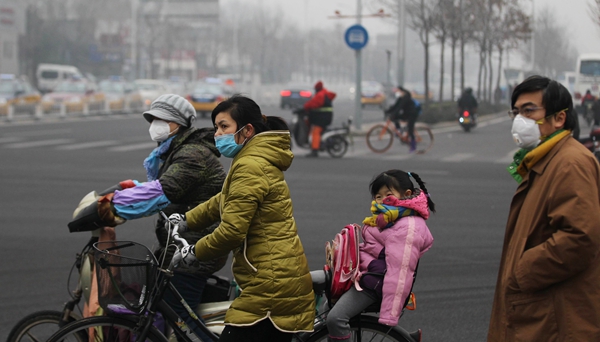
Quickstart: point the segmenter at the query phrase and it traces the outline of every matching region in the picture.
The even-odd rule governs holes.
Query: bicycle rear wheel
[[[424,153],[431,149],[432,145],[433,147],[434,138],[433,134],[430,128],[426,125],[420,124],[416,124],[415,127],[416,153]]]
[[[379,124],[372,127],[367,133],[366,138],[368,147],[375,153],[383,153],[387,151],[392,145],[394,137],[394,133],[386,126],[382,124]]]
[[[357,341],[370,342],[417,342],[420,340],[411,337],[407,332],[405,336],[392,327],[386,326],[378,323],[377,318],[369,316],[361,316],[360,323],[360,335],[359,332],[359,323],[356,319],[350,322],[351,330],[351,336],[349,341],[353,342]],[[327,342],[329,332],[325,324],[323,328],[318,330],[309,337],[305,342]]]
[[[45,341],[54,333],[60,329],[59,325],[64,312],[51,310],[44,310],[27,315],[16,324],[10,332],[6,342],[30,342]],[[70,318],[68,323],[74,321],[74,318]]]
[[[90,341],[89,334],[92,330],[100,333],[96,335],[95,341],[112,342],[133,341],[133,337],[139,333],[136,322],[132,320],[116,317],[99,316],[82,319],[69,324],[50,337],[47,342],[86,342]],[[147,337],[145,341],[158,342],[168,342],[167,338],[158,331],[155,327],[151,327]]]

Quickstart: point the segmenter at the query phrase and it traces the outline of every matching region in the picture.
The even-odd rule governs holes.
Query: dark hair
[[[211,118],[213,125],[215,124],[215,119],[218,114],[224,112],[230,114],[232,118],[236,123],[238,129],[248,124],[252,124],[256,134],[266,131],[273,130],[290,130],[287,124],[282,118],[273,116],[265,116],[263,115],[259,106],[255,101],[245,96],[239,94],[235,94],[226,100],[218,104],[212,111]]]
[[[398,86],[398,89],[402,90],[404,93],[403,98],[406,99],[412,99],[412,96],[410,91],[401,86]]]
[[[424,182],[423,182],[418,174],[411,172],[407,172],[397,169],[393,169],[381,173],[372,180],[369,186],[370,192],[373,198],[383,186],[400,191],[407,190],[411,190],[414,194],[415,188],[409,177],[413,177],[418,184],[420,189],[424,192],[427,198],[428,206],[431,211],[435,213],[435,205],[431,199]]]
[[[537,92],[542,90],[542,104],[546,111],[546,115],[550,115],[566,109],[566,119],[563,128],[569,130],[574,130],[577,126],[573,104],[572,98],[567,88],[560,83],[556,81],[546,77],[538,75],[534,75],[529,77],[514,88],[511,98],[511,108],[513,108],[517,100],[521,94]]]

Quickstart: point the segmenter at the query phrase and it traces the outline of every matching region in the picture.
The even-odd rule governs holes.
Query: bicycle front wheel
[[[387,151],[391,147],[393,142],[394,134],[388,127],[382,124],[379,124],[372,127],[367,133],[366,137],[368,146],[373,152],[378,153],[383,153]]]
[[[116,317],[99,316],[82,319],[69,324],[50,337],[47,342],[79,342],[98,341],[107,342],[134,341],[137,334],[139,334],[139,330],[135,321],[127,319]],[[168,342],[167,338],[158,331],[155,327],[151,327],[147,337],[145,341],[158,342]],[[93,340],[91,334],[96,337]]]
[[[8,337],[7,342],[30,342],[45,341],[54,333],[60,329],[60,324],[63,314],[64,313],[60,311],[46,310],[33,313],[20,320],[13,328],[10,332]],[[75,320],[74,318],[70,318],[70,322]]]
[[[408,333],[404,336],[392,327],[386,326],[378,323],[374,317],[368,316],[361,316],[360,323],[356,320],[350,321],[351,333],[349,341],[353,342],[357,341],[398,342],[417,342]],[[325,324],[323,327],[311,335],[305,342],[327,342],[329,333]]]
[[[433,133],[430,128],[426,125],[420,125],[418,123],[415,127],[416,153],[424,153],[430,150],[433,145],[434,139]]]

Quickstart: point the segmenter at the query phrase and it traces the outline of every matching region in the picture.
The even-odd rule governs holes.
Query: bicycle
[[[395,137],[399,138],[401,144],[406,145],[410,148],[410,138],[408,132],[407,123],[404,121],[400,121],[400,130],[397,129],[392,119],[387,115],[385,123],[375,125],[367,132],[366,137],[367,145],[374,153],[385,153],[392,145]],[[416,144],[416,148],[415,152],[418,154],[423,154],[430,150],[434,142],[434,136],[429,126],[424,123],[416,122],[414,129],[414,133]]]
[[[47,342],[72,341],[82,342],[88,340],[91,332],[102,331],[102,341],[124,341],[122,336],[126,336],[125,341],[139,341],[168,342],[167,336],[153,325],[157,312],[161,312],[165,322],[170,326],[173,333],[185,341],[198,341],[198,337],[183,324],[181,319],[161,298],[167,289],[179,297],[177,292],[170,283],[174,266],[172,260],[166,269],[161,269],[153,254],[143,245],[127,241],[112,241],[110,246],[94,244],[99,283],[103,280],[108,286],[99,291],[104,294],[101,298],[100,305],[108,311],[106,316],[81,319],[68,324],[49,338]],[[392,327],[379,324],[376,317],[370,316],[369,312],[378,311],[378,307],[367,310],[351,320],[353,341],[378,341],[417,342],[421,340],[421,330],[410,333],[398,326]],[[295,342],[311,342],[326,341],[328,333],[326,325],[327,309],[325,294],[326,282],[317,282],[313,281],[317,308],[314,331],[309,333],[296,333],[293,338]],[[218,340],[218,334],[212,332],[198,318],[188,306],[184,305],[194,321],[205,334],[214,340]],[[184,246],[188,243],[180,238],[176,224],[171,235],[178,245]]]
[[[100,236],[99,229],[91,230],[92,236],[76,257],[67,279],[67,287],[68,289],[74,271],[78,270],[79,276],[76,287],[73,291],[69,290],[71,299],[65,303],[62,310],[43,310],[34,312],[24,317],[16,323],[8,335],[7,342],[19,342],[44,341],[54,333],[69,323],[82,319],[83,311],[80,305],[82,298],[84,302],[89,302],[93,268],[93,244],[97,242]],[[195,312],[202,316],[209,328],[217,332],[222,330],[225,312],[229,306],[229,301],[234,295],[235,283],[224,277],[211,275],[203,293],[201,303]],[[92,192],[84,197],[82,203],[90,202],[97,195]],[[111,192],[118,188],[113,187],[100,192],[103,194]]]

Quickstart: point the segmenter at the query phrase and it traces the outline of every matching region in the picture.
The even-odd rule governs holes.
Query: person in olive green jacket
[[[233,250],[233,274],[242,291],[240,296],[234,300],[226,315],[225,322],[226,326],[219,341],[291,341],[293,333],[313,331],[315,308],[312,281],[303,247],[297,232],[290,192],[283,174],[291,165],[293,157],[290,147],[290,133],[286,123],[281,118],[263,116],[257,103],[246,97],[236,95],[222,102],[213,110],[211,118],[216,130],[215,141],[220,153],[233,160],[221,192],[183,215],[173,214],[170,218],[171,222],[179,223],[180,229],[201,230],[220,219],[221,223],[212,233],[199,240],[196,244],[185,247],[173,257],[180,267],[191,266],[199,260],[208,260],[224,255]]]

